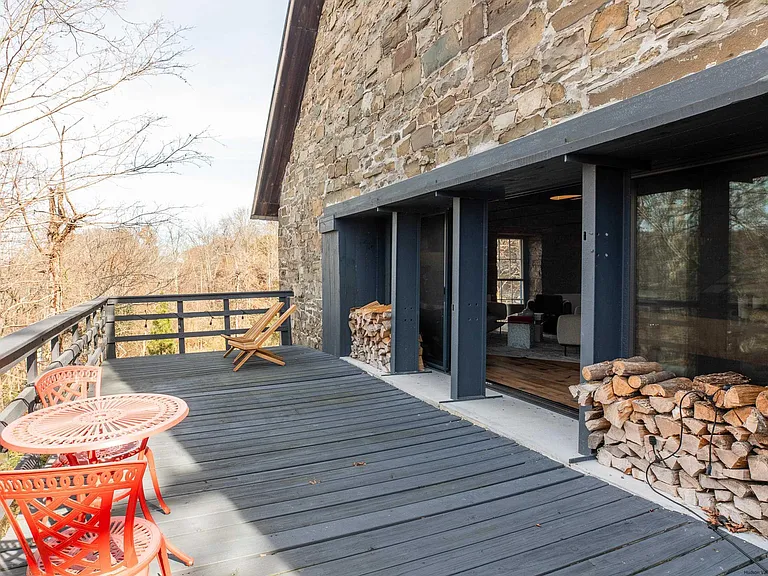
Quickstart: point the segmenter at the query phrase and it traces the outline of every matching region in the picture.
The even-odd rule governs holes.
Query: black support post
[[[460,400],[485,397],[486,373],[487,254],[488,248],[488,209],[486,200],[482,200],[457,197],[453,199],[452,301],[451,332],[451,400]]]
[[[392,286],[391,290],[392,304],[391,374],[417,372],[419,370],[419,325],[420,303],[419,247],[420,215],[409,213],[393,212],[392,217],[392,234],[391,269]]]
[[[629,177],[626,170],[585,164],[583,168],[583,181],[582,200],[583,214],[581,326],[581,366],[628,355],[627,334],[626,303],[630,276],[627,272],[629,261],[629,247],[625,228],[630,223],[625,213],[628,208],[626,200],[629,193]],[[584,423],[585,413],[590,407],[580,407],[578,452],[585,455],[591,452],[587,445],[588,431]]]

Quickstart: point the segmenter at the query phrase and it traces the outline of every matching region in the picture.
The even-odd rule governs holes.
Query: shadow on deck
[[[192,569],[173,562],[173,574],[257,576],[292,573],[337,576],[419,574],[432,576],[458,574],[488,575],[581,574],[614,576],[620,574],[717,574],[751,570],[744,556],[702,524],[578,473],[518,445],[425,404],[336,358],[300,346],[280,349],[288,364],[281,368],[256,359],[236,374],[220,353],[120,359],[105,364],[104,394],[135,391],[165,393],[185,398],[191,414],[180,426],[151,440],[164,493],[172,514],[154,514],[165,534],[197,560]],[[763,553],[756,548],[739,543],[754,556]]]

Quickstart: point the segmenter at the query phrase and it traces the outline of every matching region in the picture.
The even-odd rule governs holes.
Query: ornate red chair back
[[[47,371],[38,378],[35,384],[37,393],[44,407],[50,406],[88,397],[89,388],[93,387],[95,397],[100,395],[102,368],[95,366],[67,366]]]
[[[136,506],[146,465],[145,461],[95,465],[0,473],[0,501],[27,558],[30,575],[35,576],[105,575],[136,565],[137,557],[134,545],[134,523]],[[128,491],[128,503],[122,527],[124,542],[122,554],[117,554],[111,544],[115,531],[110,529],[112,522],[111,509],[117,491]],[[11,501],[16,501],[31,532],[38,554],[33,553],[11,507]]]

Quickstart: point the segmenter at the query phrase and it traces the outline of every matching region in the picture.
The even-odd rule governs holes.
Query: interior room
[[[555,408],[576,409],[567,387],[579,381],[581,281],[581,249],[582,211],[580,186],[521,196],[491,203],[489,209],[487,348],[487,379],[505,391],[511,391]]]

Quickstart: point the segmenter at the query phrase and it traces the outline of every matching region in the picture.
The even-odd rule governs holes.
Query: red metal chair
[[[91,366],[68,366],[61,368],[53,369],[42,374],[35,383],[36,391],[44,407],[60,404],[69,401],[88,398],[89,388],[93,385],[94,396],[100,397],[102,368]],[[162,497],[157,477],[153,453],[147,445],[142,451],[142,442],[136,441],[101,450],[97,450],[93,456],[95,463],[107,463],[121,461],[134,456],[147,460],[154,490],[160,506],[165,514],[170,514],[170,509]],[[62,454],[55,463],[53,467],[90,464],[91,459],[87,453]]]
[[[44,407],[55,405],[74,400],[87,398],[89,390],[92,386],[95,396],[100,396],[102,369],[97,366],[66,366],[64,367],[50,370],[42,374],[36,381],[35,386],[38,395]]]
[[[143,460],[121,463],[26,471],[0,472],[0,501],[27,559],[29,576],[149,575],[149,564],[157,558],[163,576],[171,576],[164,537],[157,526],[151,521],[136,517],[136,504],[143,501],[142,479],[147,465]],[[128,492],[128,505],[124,516],[112,516],[112,505],[120,492]],[[13,500],[17,503],[32,535],[35,549],[30,546],[11,506]]]

